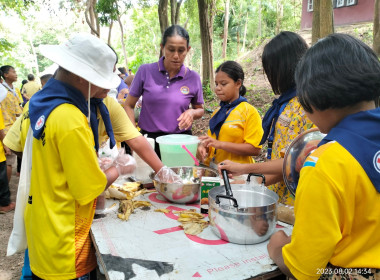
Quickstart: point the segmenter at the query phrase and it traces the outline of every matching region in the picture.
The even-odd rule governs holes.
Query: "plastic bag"
[[[29,127],[24,149],[19,182],[16,201],[16,206],[15,210],[14,217],[13,229],[9,239],[7,250],[7,256],[10,256],[16,253],[24,251],[27,247],[27,242],[24,219],[24,214],[27,203],[30,187],[31,170],[32,162],[32,149],[33,133],[31,127]]]
[[[289,224],[294,225],[295,220],[294,209],[294,208],[295,207],[282,204],[279,204],[277,208],[277,219],[282,222]]]
[[[183,184],[183,181],[181,177],[177,174],[170,168],[166,166],[163,166],[157,173],[154,178],[156,181],[164,183],[170,183]]]
[[[133,174],[137,166],[136,161],[131,155],[125,153],[124,148],[118,149],[116,145],[111,149],[109,143],[108,139],[107,142],[99,148],[98,155],[98,160],[100,168],[104,171],[112,166],[116,167],[120,176],[122,175]]]
[[[131,174],[135,171],[137,164],[136,165],[136,160],[130,155],[125,153],[124,149],[120,149],[119,151],[119,155],[117,157],[114,161],[113,164],[117,169],[119,174],[119,176],[124,175]]]
[[[105,170],[112,166],[115,160],[119,155],[119,151],[116,144],[111,150],[110,145],[110,140],[108,139],[105,144],[104,144],[99,148],[98,153],[98,160],[100,168],[104,171]]]

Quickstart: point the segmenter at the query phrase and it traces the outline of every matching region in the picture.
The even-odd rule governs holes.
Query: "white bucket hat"
[[[107,89],[116,88],[120,85],[120,78],[113,70],[116,63],[116,55],[112,49],[108,45],[98,38],[90,34],[84,33],[78,33],[66,42],[59,45],[40,45],[39,48],[42,54],[63,68],[72,73],[101,88]]]

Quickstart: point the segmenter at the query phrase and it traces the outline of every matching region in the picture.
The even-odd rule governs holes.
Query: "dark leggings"
[[[22,158],[18,157],[17,158],[17,171],[19,174],[21,170]]]
[[[10,203],[10,193],[8,181],[7,172],[7,168],[6,161],[4,161],[0,163],[0,206],[8,206]]]
[[[173,133],[155,132],[148,132],[142,129],[140,130],[141,134],[143,135],[147,134],[148,136],[148,138],[152,138],[155,140],[156,140],[157,137],[168,135]],[[159,146],[159,144],[155,141],[155,151],[159,158],[161,159],[160,151]],[[192,135],[192,133],[190,129],[189,131],[185,131],[180,133],[175,133],[178,134],[183,134]]]

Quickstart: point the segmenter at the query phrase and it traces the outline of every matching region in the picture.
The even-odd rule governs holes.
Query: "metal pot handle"
[[[220,198],[223,198],[228,199],[233,201],[233,205],[236,209],[238,206],[237,200],[233,197],[233,195],[228,177],[228,174],[226,169],[222,169],[222,174],[224,182],[224,186],[226,191],[226,195],[222,195],[222,194],[217,195],[215,200],[216,204],[220,204]]]
[[[219,205],[220,203],[220,198],[223,198],[228,199],[233,201],[233,205],[236,209],[238,206],[237,200],[234,197],[226,195],[224,195],[218,194],[220,195],[216,195],[215,203]]]
[[[266,186],[265,185],[265,176],[263,174],[249,173],[247,177],[246,182],[249,183],[251,179],[250,180],[251,176],[261,177],[262,179],[262,185]]]

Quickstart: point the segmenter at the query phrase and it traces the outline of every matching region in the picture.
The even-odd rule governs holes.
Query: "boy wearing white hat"
[[[89,34],[79,34],[60,45],[48,45],[40,46],[40,52],[60,66],[55,77],[50,79],[42,90],[35,94],[30,100],[29,113],[33,135],[32,172],[28,203],[25,210],[25,224],[33,279],[79,279],[84,276],[88,279],[96,279],[96,264],[95,250],[90,239],[89,233],[94,214],[97,197],[123,172],[118,166],[113,166],[104,172],[100,169],[94,147],[94,138],[87,118],[90,113],[88,100],[92,97],[104,98],[109,89],[118,86],[120,79],[113,71],[116,60],[116,56],[109,46],[99,39]]]

